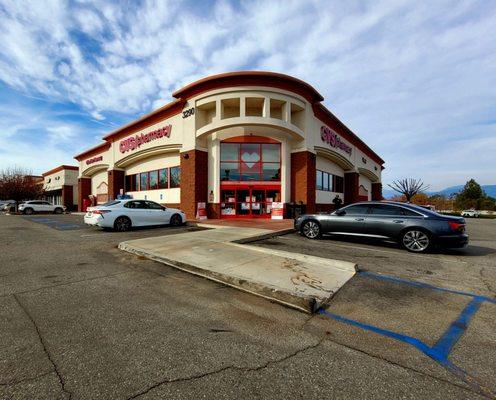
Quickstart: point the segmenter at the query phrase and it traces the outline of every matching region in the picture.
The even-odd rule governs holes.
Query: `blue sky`
[[[383,182],[404,177],[419,177],[436,189],[461,183],[472,177],[484,184],[496,184],[496,2],[492,1],[267,1],[211,2],[195,1],[42,1],[0,0],[0,168],[18,164],[38,174],[62,163],[71,164],[75,154],[98,143],[103,134],[169,101],[172,91],[194,80],[210,74],[235,70],[269,70],[293,75],[310,83],[324,96],[326,106],[386,160]]]

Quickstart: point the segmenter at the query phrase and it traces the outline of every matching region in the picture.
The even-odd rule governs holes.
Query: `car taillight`
[[[104,214],[112,211],[110,210],[95,210],[91,212],[94,214]]]
[[[448,221],[449,227],[450,227],[452,231],[459,232],[464,232],[465,230],[465,224],[463,223],[452,221]]]

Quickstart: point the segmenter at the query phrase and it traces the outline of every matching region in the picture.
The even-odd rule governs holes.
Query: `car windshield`
[[[102,204],[99,206],[104,206],[106,207],[115,205],[120,204],[120,201],[118,201],[112,200],[114,201],[110,201]]]

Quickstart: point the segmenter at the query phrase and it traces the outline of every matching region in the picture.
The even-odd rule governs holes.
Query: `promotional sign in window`
[[[283,203],[281,202],[272,202],[271,219],[283,219]]]

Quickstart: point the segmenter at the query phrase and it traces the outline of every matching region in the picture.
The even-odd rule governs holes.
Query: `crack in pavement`
[[[35,381],[46,376],[51,374],[55,372],[51,369],[50,371],[43,373],[33,377],[29,377],[15,381],[7,382],[0,382],[0,386],[14,386],[18,384],[28,382]]]
[[[64,379],[61,374],[57,365],[53,359],[49,351],[38,327],[34,319],[28,311],[27,309],[22,303],[16,294],[12,295],[20,307],[24,312],[30,320],[33,325],[38,336],[40,342],[42,346],[43,350],[53,367],[53,370],[57,375],[63,393],[69,396],[69,400],[72,398],[72,393],[65,388],[65,383]]]
[[[131,396],[127,400],[135,399],[146,394],[160,386],[172,383],[190,381],[221,373],[230,370],[234,370],[248,372],[259,371],[276,364],[283,362],[309,350],[314,349],[321,345],[325,338],[323,336],[316,344],[310,345],[296,351],[286,356],[276,360],[271,360],[257,367],[241,367],[233,365],[227,366],[213,371],[205,372],[206,373],[186,377],[171,379],[165,379],[162,381],[156,383],[144,390]]]
[[[483,275],[485,275],[484,272],[486,268],[484,267],[482,267],[479,271],[479,273],[481,280],[488,290],[489,292],[494,293],[495,293],[495,290],[493,289],[492,285],[488,279]]]
[[[414,368],[407,366],[401,364],[382,357],[368,352],[362,349],[348,345],[327,337],[326,340],[338,345],[357,352],[368,356],[375,359],[380,360],[387,363],[398,367],[433,379],[439,381],[446,383],[472,393],[480,394],[468,386],[464,386],[460,384],[450,381],[441,377],[435,376],[426,372],[418,370]]]

